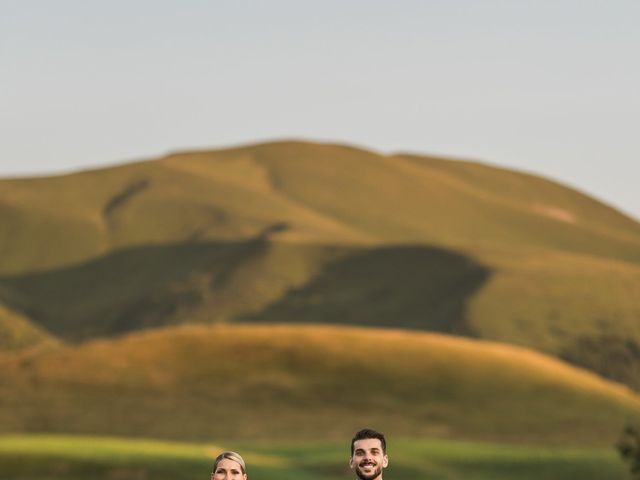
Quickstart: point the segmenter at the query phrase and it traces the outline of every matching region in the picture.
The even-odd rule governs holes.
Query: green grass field
[[[206,479],[209,475],[213,457],[225,448],[239,451],[247,461],[249,480],[330,480],[354,478],[347,466],[349,451],[349,437],[342,442],[322,442],[311,440],[294,444],[265,442],[225,443],[176,443],[108,437],[88,437],[31,435],[13,436],[0,436],[0,478],[16,480],[113,480],[182,480]],[[388,480],[414,478],[434,480],[621,480],[629,478],[626,468],[613,449],[545,449],[522,446],[518,447],[495,444],[471,443],[437,440],[390,439],[388,451],[391,462],[383,477]]]

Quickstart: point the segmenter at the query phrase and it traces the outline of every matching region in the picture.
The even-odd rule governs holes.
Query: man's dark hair
[[[366,439],[376,439],[380,440],[383,454],[386,454],[386,442],[384,434],[371,429],[364,429],[357,432],[352,439],[351,444],[351,455],[353,458],[354,450],[354,445],[356,441]]]

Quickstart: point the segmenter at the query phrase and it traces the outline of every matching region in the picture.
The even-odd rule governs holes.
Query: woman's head
[[[212,480],[247,480],[246,469],[244,460],[238,453],[230,451],[225,451],[216,457],[213,467],[211,477]]]

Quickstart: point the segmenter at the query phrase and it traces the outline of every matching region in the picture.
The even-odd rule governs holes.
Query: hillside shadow
[[[257,314],[239,316],[238,320],[248,322],[299,322],[330,323],[382,327],[396,327],[464,334],[473,334],[467,323],[466,310],[467,301],[490,277],[490,269],[461,254],[443,249],[424,246],[395,246],[354,251],[349,255],[326,264],[320,274],[301,287],[290,290],[287,294]]]
[[[558,355],[561,359],[585,369],[597,372],[604,377],[617,382],[626,384],[635,390],[640,392],[640,343],[620,333],[580,335],[567,342],[560,351]]]
[[[90,261],[60,269],[0,278],[0,300],[20,312],[48,331],[62,338],[73,341],[192,321],[209,323],[221,321],[258,322],[308,322],[410,328],[454,333],[471,334],[466,322],[466,302],[491,275],[488,268],[459,253],[426,246],[401,246],[378,248],[364,248],[290,244],[272,241],[270,236],[287,228],[285,224],[275,224],[254,237],[244,241],[183,243],[174,245],[149,245],[124,249]],[[314,266],[300,273],[300,262]]]
[[[190,311],[202,304],[208,291],[225,289],[235,270],[245,263],[263,255],[268,244],[268,235],[264,232],[255,238],[234,242],[197,242],[168,245],[148,245],[123,249],[101,257],[68,267],[14,276],[0,277],[0,300],[20,312],[48,331],[67,340],[77,340],[117,334],[175,323],[181,311]]]

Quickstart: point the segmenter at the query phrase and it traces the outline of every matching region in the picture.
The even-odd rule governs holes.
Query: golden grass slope
[[[423,243],[474,250],[482,246],[544,247],[634,261],[640,260],[640,224],[582,194],[539,177],[476,164],[405,155],[385,156],[349,147],[301,142],[277,142],[226,150],[176,154],[157,160],[51,178],[2,180],[0,184],[0,247],[15,254],[0,259],[0,272],[15,273],[64,265],[126,246],[197,240],[236,240],[250,238],[275,225],[282,226],[278,239],[316,243]]]
[[[23,315],[15,311],[0,303],[0,351],[20,350],[39,345],[49,345],[57,343],[55,338],[31,322]]]
[[[640,224],[596,200],[546,179],[475,163],[404,154],[388,156],[346,146],[289,141],[245,146],[223,150],[177,153],[156,160],[50,178],[0,180],[0,252],[0,301],[35,325],[67,339],[81,339],[183,322],[317,322],[363,324],[443,331],[529,346],[565,358],[640,389]],[[441,259],[456,258],[452,265]],[[451,273],[445,283],[442,272]]]
[[[486,439],[526,443],[562,443],[566,445],[610,445],[626,422],[640,416],[640,398],[624,387],[540,354],[516,347],[432,334],[392,330],[323,326],[187,326],[135,334],[114,340],[98,340],[74,347],[61,347],[1,356],[0,424],[5,432],[64,432],[191,439],[344,439],[364,425],[372,425],[398,437],[439,437]]]

